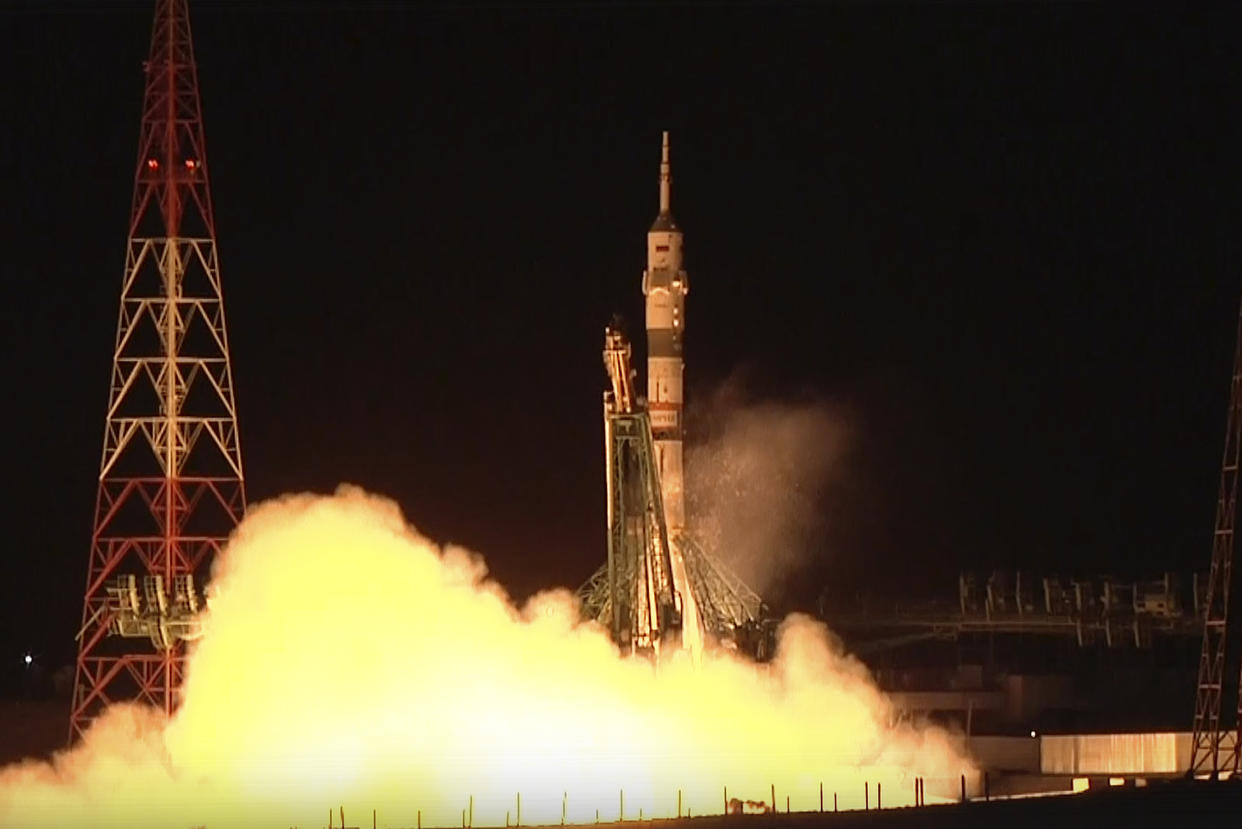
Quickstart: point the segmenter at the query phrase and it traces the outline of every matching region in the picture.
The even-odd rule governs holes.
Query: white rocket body
[[[683,235],[671,215],[671,174],[668,133],[664,131],[660,172],[660,212],[648,233],[647,246],[647,268],[644,273],[642,286],[646,301],[645,317],[648,340],[648,407],[662,486],[665,518],[670,537],[681,533],[685,527],[683,456],[683,368],[682,341],[685,324],[685,298],[689,289],[687,274],[683,267]]]
[[[662,490],[663,509],[669,538],[673,580],[681,614],[683,647],[697,664],[701,659],[704,647],[704,635],[701,619],[683,555],[677,540],[685,530],[683,455],[683,370],[682,342],[685,322],[685,298],[689,288],[687,274],[683,267],[683,236],[671,214],[671,174],[668,132],[663,132],[660,172],[660,212],[648,233],[646,269],[643,276],[643,291],[646,298],[646,324],[648,339],[648,409]]]

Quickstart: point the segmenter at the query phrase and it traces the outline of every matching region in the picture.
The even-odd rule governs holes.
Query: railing
[[[1101,638],[1110,646],[1131,642],[1139,648],[1149,644],[1153,634],[1197,636],[1202,632],[1201,578],[1193,577],[1191,591],[1181,591],[1178,580],[1169,574],[1158,580],[1132,582],[1103,577],[1089,579],[1037,578],[1021,572],[1012,574],[996,571],[983,581],[968,573],[960,575],[957,602],[947,599],[918,602],[879,601],[860,597],[849,603],[820,598],[819,614],[832,626],[842,628],[912,628],[928,630],[942,637],[985,632],[1074,636],[1082,646]]]

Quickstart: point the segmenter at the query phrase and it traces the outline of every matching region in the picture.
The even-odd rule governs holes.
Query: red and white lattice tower
[[[145,85],[140,140],[120,304],[70,724],[70,741],[76,740],[105,705],[117,700],[139,700],[170,714],[176,707],[187,639],[194,638],[200,591],[210,562],[245,513],[244,480],[197,79],[186,0],[157,0]]]
[[[1193,723],[1190,776],[1216,778],[1224,776],[1237,777],[1242,771],[1242,656],[1242,628],[1239,624],[1238,574],[1233,565],[1240,461],[1242,457],[1242,311],[1240,307],[1213,539],[1211,563],[1203,602],[1204,626]],[[1231,707],[1236,709],[1232,726],[1227,722]]]

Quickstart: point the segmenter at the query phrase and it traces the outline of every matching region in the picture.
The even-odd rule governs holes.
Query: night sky
[[[351,483],[394,497],[420,531],[482,551],[496,577],[520,598],[543,586],[579,584],[604,558],[601,329],[614,311],[628,319],[641,357],[643,236],[655,215],[660,130],[672,130],[675,213],[687,236],[687,406],[741,375],[750,401],[819,401],[848,420],[853,437],[838,480],[820,494],[825,527],[774,604],[808,607],[826,582],[847,590],[954,596],[961,568],[1141,576],[1206,568],[1238,303],[1242,224],[1241,7],[1149,8],[1079,4],[752,6],[604,4],[414,6],[388,2],[216,2],[191,3],[249,498]],[[28,647],[50,664],[72,657],[85,574],[152,12],[147,2],[0,2],[0,200],[8,473],[0,565],[0,657],[9,665]]]

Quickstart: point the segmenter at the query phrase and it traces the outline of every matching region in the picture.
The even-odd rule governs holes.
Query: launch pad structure
[[[669,536],[649,414],[634,393],[629,343],[617,328],[606,329],[604,358],[613,387],[604,395],[604,416],[608,535],[608,560],[579,590],[585,616],[606,626],[615,642],[624,649],[647,653],[658,652],[661,642],[673,637],[691,650],[702,645],[704,637],[720,642],[736,642],[762,623],[764,610],[760,597],[683,532]]]

